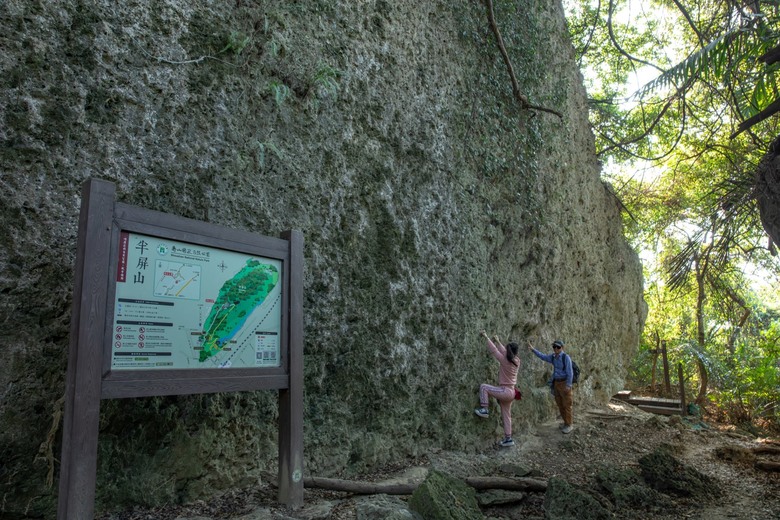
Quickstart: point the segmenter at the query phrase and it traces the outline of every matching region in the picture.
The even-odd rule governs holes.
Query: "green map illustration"
[[[277,284],[279,279],[279,273],[275,266],[262,263],[255,259],[248,259],[246,264],[235,276],[224,283],[209,314],[204,323],[202,338],[202,348],[198,361],[203,362],[222,351],[234,336],[238,332],[255,309],[261,305]]]

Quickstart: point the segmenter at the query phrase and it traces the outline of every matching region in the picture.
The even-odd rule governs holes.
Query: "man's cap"
[[[552,344],[553,347],[559,346],[557,347],[563,347],[564,345],[563,341],[559,340],[555,340]]]

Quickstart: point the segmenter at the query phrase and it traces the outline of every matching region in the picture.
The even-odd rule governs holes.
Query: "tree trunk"
[[[758,60],[763,62],[767,65],[770,65],[776,62],[780,61],[780,46],[776,46],[768,50],[768,51],[758,58]]]
[[[656,371],[658,358],[660,350],[660,335],[656,329],[655,333],[656,345],[653,355],[652,375],[651,382],[651,390],[654,396],[656,393]]]
[[[698,406],[702,407],[704,404],[707,392],[708,382],[708,372],[706,367],[704,363],[700,357],[696,357],[696,362],[699,374],[700,382],[699,392],[697,396],[695,401]]]
[[[697,257],[696,264],[697,298],[696,316],[697,324],[697,341],[700,353],[697,356],[697,366],[699,373],[700,385],[698,394],[695,401],[698,406],[702,407],[706,398],[708,383],[708,374],[706,366],[703,361],[702,356],[704,355],[705,341],[704,304],[706,299],[704,290],[705,284],[705,277]]]
[[[747,305],[745,301],[734,289],[726,285],[725,289],[730,298],[744,310],[739,320],[737,325],[729,336],[727,346],[731,357],[730,358],[731,363],[735,363],[736,349],[736,339],[744,326],[751,313],[751,309]]]

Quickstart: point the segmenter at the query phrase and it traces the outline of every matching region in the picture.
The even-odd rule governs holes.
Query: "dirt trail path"
[[[544,422],[528,432],[518,432],[515,436],[516,446],[508,449],[488,444],[476,453],[445,452],[431,453],[424,459],[398,465],[360,478],[373,482],[421,482],[430,469],[438,469],[458,477],[481,476],[505,476],[507,471],[522,472],[534,478],[546,479],[558,477],[582,488],[599,492],[602,502],[610,506],[607,492],[598,487],[596,473],[605,466],[639,471],[639,459],[662,445],[668,446],[681,463],[713,478],[718,491],[705,500],[664,495],[655,511],[612,508],[613,518],[631,520],[677,520],[681,518],[705,520],[780,520],[780,473],[769,473],[755,469],[751,447],[758,446],[761,440],[716,430],[703,423],[649,414],[625,403],[612,401],[608,406],[575,412],[575,431],[567,435],[562,434],[556,421]],[[304,509],[293,511],[275,505],[276,490],[271,486],[232,492],[212,502],[115,513],[101,516],[98,520],[205,520],[218,519],[245,520],[275,519],[292,520],[357,520],[359,508],[368,501],[386,500],[379,497],[354,496],[345,493],[306,488]],[[487,518],[508,520],[544,517],[544,493],[524,493],[512,504],[482,508]],[[398,503],[405,502],[408,496],[391,498]]]
[[[507,459],[517,464],[542,473],[547,478],[556,476],[589,489],[597,488],[595,473],[605,465],[639,470],[639,459],[662,445],[670,446],[679,461],[715,479],[718,490],[711,499],[697,499],[670,497],[660,513],[632,510],[614,510],[615,518],[669,520],[681,518],[708,520],[735,519],[780,519],[780,474],[755,470],[749,449],[760,444],[760,440],[717,430],[694,420],[660,416],[647,413],[625,403],[612,401],[607,407],[585,410],[575,417],[575,431],[568,435],[561,434],[555,421],[541,424],[523,439],[513,453],[506,455]],[[496,518],[523,518],[516,513],[542,517],[541,501],[537,497],[513,513]],[[723,457],[723,450],[734,457]]]

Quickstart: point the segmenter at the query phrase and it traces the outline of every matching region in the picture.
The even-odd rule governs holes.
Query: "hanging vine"
[[[556,115],[563,120],[563,115],[559,112],[553,109],[532,104],[528,99],[520,90],[518,82],[511,61],[509,57],[500,31],[496,22],[493,4],[492,0],[485,0],[488,19],[491,29],[495,37],[504,62],[506,66],[510,79],[514,96],[523,110],[533,110],[551,113]]]

